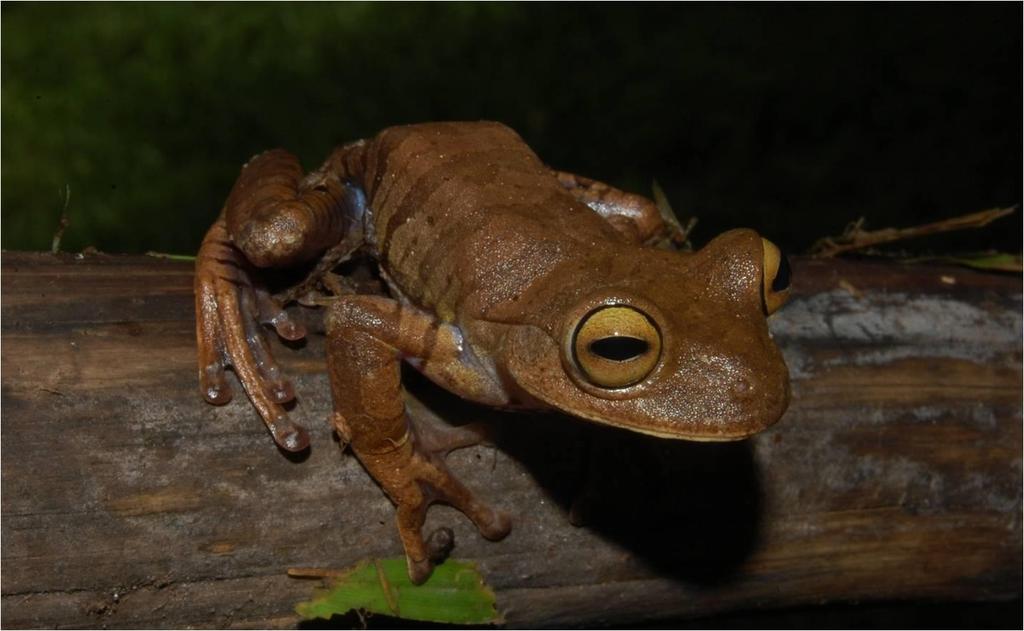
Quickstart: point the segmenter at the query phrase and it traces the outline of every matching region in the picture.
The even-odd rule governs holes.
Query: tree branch
[[[747,442],[698,444],[664,441],[596,427],[561,416],[500,413],[463,403],[410,374],[413,408],[455,422],[495,418],[500,424],[498,448],[473,448],[452,454],[451,465],[482,496],[516,515],[514,533],[498,544],[483,541],[461,514],[442,507],[432,510],[427,527],[452,526],[458,558],[477,560],[510,626],[634,624],[643,620],[825,602],[904,599],[994,600],[1019,597],[1021,590],[1021,279],[957,269],[799,259],[795,264],[795,297],[771,324],[793,376],[793,404],[779,425]],[[287,577],[288,567],[344,568],[362,559],[401,555],[390,504],[352,457],[340,453],[326,420],[330,407],[321,336],[313,335],[302,349],[275,348],[300,397],[293,414],[311,429],[312,450],[302,459],[279,453],[241,392],[224,408],[203,403],[196,382],[191,264],[154,258],[4,253],[2,261],[2,539],[2,626],[291,627],[298,623],[292,607],[311,594],[311,582]]]

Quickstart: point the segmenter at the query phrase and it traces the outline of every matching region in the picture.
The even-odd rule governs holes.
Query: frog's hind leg
[[[257,155],[245,165],[226,202],[224,216],[234,243],[256,267],[285,267],[307,261],[356,233],[360,238],[365,207],[358,195],[359,187],[352,184],[362,179],[364,143],[358,142],[338,148],[319,169],[305,176],[296,156],[283,149],[270,150]]]
[[[427,579],[438,554],[437,543],[423,538],[422,529],[429,505],[438,502],[449,504],[467,515],[485,538],[496,540],[506,535],[510,528],[510,517],[487,506],[453,475],[444,463],[444,457],[450,450],[478,443],[484,434],[476,427],[444,430],[411,420],[405,408],[401,382],[400,362],[403,355],[428,355],[426,362],[444,362],[458,351],[442,334],[423,339],[418,324],[423,318],[411,308],[381,297],[353,296],[338,300],[328,314],[328,363],[335,409],[334,424],[341,438],[349,443],[358,459],[396,505],[397,526],[407,557],[409,576],[417,584]]]
[[[336,150],[321,168],[304,177],[296,157],[278,149],[255,156],[242,170],[222,213],[205,237],[197,257],[195,283],[197,338],[200,386],[206,400],[214,404],[226,404],[233,396],[225,378],[225,368],[230,365],[279,446],[289,451],[303,450],[309,443],[305,429],[290,422],[282,405],[295,398],[292,386],[274,362],[260,325],[271,324],[285,340],[299,340],[306,334],[259,283],[258,267],[283,267],[302,262],[339,243],[357,247],[362,238],[362,214],[366,207],[359,190],[348,182],[360,176],[362,143],[355,143]]]
[[[668,213],[663,213],[653,201],[643,196],[626,192],[599,181],[565,172],[553,171],[554,175],[562,186],[574,195],[577,200],[587,205],[595,212],[603,217],[618,231],[625,236],[630,242],[659,247],[671,244],[682,245],[686,240],[686,234],[674,216]]]
[[[447,456],[452,451],[491,442],[492,438],[491,424],[483,422],[475,422],[456,427],[448,427],[442,428],[433,423],[423,422],[417,425],[419,434],[425,449]]]
[[[304,328],[290,319],[263,288],[254,285],[250,276],[248,263],[237,249],[232,246],[223,222],[220,218],[208,232],[198,254],[195,284],[197,339],[200,387],[207,402],[219,405],[231,400],[232,394],[224,373],[226,367],[231,366],[277,443],[288,451],[300,451],[308,445],[308,436],[303,428],[290,422],[282,405],[294,398],[293,389],[274,361],[259,328],[260,324],[271,324],[282,338],[293,340],[301,339],[305,334]]]

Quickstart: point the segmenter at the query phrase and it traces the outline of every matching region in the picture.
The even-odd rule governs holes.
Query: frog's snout
[[[748,436],[766,429],[778,421],[787,410],[789,399],[789,384],[788,371],[780,359],[778,368],[755,377],[750,375],[737,377],[730,385],[731,389],[730,394],[738,404],[739,409],[747,411],[745,415],[741,415],[736,421],[736,429]]]
[[[704,387],[711,391],[703,414],[711,421],[708,426],[724,440],[742,439],[764,430],[779,420],[786,410],[789,400],[789,379],[787,370],[780,353],[772,349],[759,361],[751,363],[747,357],[728,357],[718,356],[704,361],[704,367],[708,374]]]

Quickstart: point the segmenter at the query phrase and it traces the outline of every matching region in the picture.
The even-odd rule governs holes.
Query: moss
[[[48,249],[69,186],[71,224],[62,242],[67,250],[93,245],[107,251],[192,253],[228,190],[242,161],[263,148],[286,145],[313,167],[338,142],[363,137],[391,124],[440,119],[500,119],[516,128],[548,163],[646,193],[657,178],[677,211],[699,215],[698,243],[735,224],[756,226],[790,249],[800,249],[863,214],[873,226],[908,224],[1021,201],[1021,8],[1019,4],[918,6],[576,5],[490,4],[35,4],[2,5],[2,246],[7,249]],[[1010,227],[988,240],[1005,249],[1020,249],[1020,230]]]

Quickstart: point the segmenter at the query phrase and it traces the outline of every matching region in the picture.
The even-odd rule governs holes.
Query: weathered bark
[[[459,558],[477,559],[510,626],[592,625],[824,602],[902,599],[997,600],[1021,595],[1021,279],[955,269],[844,262],[796,261],[795,298],[772,322],[793,376],[793,404],[779,425],[750,441],[730,444],[678,444],[595,427],[557,415],[503,414],[464,404],[420,381],[413,385],[420,402],[450,421],[497,417],[502,430],[498,448],[477,447],[453,454],[451,462],[472,488],[517,516],[513,534],[499,544],[483,541],[459,513],[435,507],[427,526],[453,526]],[[300,401],[293,413],[309,427],[314,445],[306,458],[290,459],[278,451],[243,395],[219,409],[202,402],[196,385],[191,265],[148,258],[4,253],[2,261],[2,625],[8,627],[41,626],[295,626],[294,604],[311,593],[312,583],[286,577],[287,567],[344,567],[364,558],[400,555],[390,503],[350,456],[340,454],[326,420],[330,403],[319,334],[298,351],[277,345],[277,357],[295,380]]]

